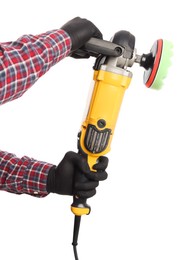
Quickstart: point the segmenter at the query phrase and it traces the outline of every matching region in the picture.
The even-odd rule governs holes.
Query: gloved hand
[[[90,55],[86,52],[79,48],[83,47],[86,42],[92,37],[102,39],[102,34],[96,26],[90,21],[89,20],[78,17],[75,18],[71,20],[61,27],[61,29],[65,30],[69,35],[71,39],[72,43],[71,52],[70,56],[74,58],[88,58]]]
[[[54,166],[50,169],[47,180],[47,192],[51,192],[60,194],[65,195],[75,195],[81,198],[90,198],[96,194],[96,188],[100,181],[107,179],[107,172],[105,171],[108,165],[108,158],[104,156],[100,157],[98,163],[93,166],[96,172],[91,172],[89,167],[86,161],[80,154],[73,152],[67,152],[64,157],[57,167]],[[83,174],[87,178],[85,182],[77,181],[77,174]]]

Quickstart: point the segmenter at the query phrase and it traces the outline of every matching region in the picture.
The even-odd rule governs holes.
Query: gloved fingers
[[[96,193],[96,191],[94,188],[93,190],[83,191],[76,191],[74,195],[78,196],[77,197],[85,199],[93,197]]]
[[[86,174],[86,177],[91,180],[96,181],[102,181],[107,179],[108,175],[106,171],[99,171],[95,172],[90,172]]]
[[[97,181],[88,181],[84,182],[79,182],[75,183],[75,185],[74,190],[80,191],[78,190],[88,191],[96,188],[97,186],[98,188],[99,182]]]
[[[96,193],[96,188],[98,187],[99,183],[98,181],[86,181],[84,182],[76,182],[74,188],[74,195],[78,196],[80,198],[89,198],[95,195]]]
[[[102,39],[103,37],[102,33],[101,32],[92,22],[85,19],[87,21],[90,23],[91,23],[91,31],[93,31],[92,37],[99,38],[97,39]]]
[[[103,156],[100,156],[98,159],[98,161],[93,167],[94,170],[101,171],[105,171],[106,167],[107,169],[108,163],[109,161],[107,157]]]
[[[96,27],[94,23],[89,20],[85,18],[75,17],[75,18],[70,21],[71,22],[76,24],[75,29],[78,29],[78,26],[80,30],[80,28],[84,28],[85,30],[87,29],[89,30],[89,34],[94,37],[97,38],[102,39],[103,37],[103,36],[100,30]],[[84,31],[81,32],[84,34]]]
[[[70,54],[69,56],[76,59],[82,59],[80,58],[84,59],[82,58],[86,59],[90,57],[90,54],[83,50],[79,49],[71,53]]]
[[[108,175],[106,171],[104,170],[107,168],[108,164],[108,158],[104,156],[99,157],[98,162],[98,163],[93,166],[94,170],[98,170],[94,172],[90,171],[89,165],[88,164],[85,158],[83,158],[80,154],[70,151],[71,152],[67,152],[65,156],[66,159],[69,160],[74,163],[83,174],[85,174],[86,178],[87,178],[94,181],[102,181],[107,179]]]
[[[64,30],[69,34],[72,42],[72,48],[71,46],[72,51],[74,51],[80,48],[92,37],[100,38],[101,39],[103,37],[102,34],[98,28],[90,21],[84,18],[76,17],[75,18],[69,21],[60,28]]]

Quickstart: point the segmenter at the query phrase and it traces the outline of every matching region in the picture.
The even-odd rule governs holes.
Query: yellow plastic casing
[[[114,72],[103,70],[102,69],[94,72],[94,86],[92,95],[87,115],[85,120],[82,124],[81,129],[80,141],[80,146],[84,153],[87,154],[87,159],[91,170],[93,170],[92,167],[97,161],[98,157],[107,154],[110,150],[111,143],[113,136],[118,116],[124,95],[125,91],[129,86],[131,81],[132,74],[129,72],[121,69],[121,73]],[[87,147],[86,142],[87,137],[86,136],[87,129],[89,125],[94,126],[99,132],[103,132],[104,130],[108,129],[110,134],[103,150],[99,152],[92,151]],[[103,120],[105,123],[104,127],[98,125],[99,120]]]
[[[105,70],[102,69],[94,72],[94,84],[93,91],[90,102],[87,115],[81,127],[81,131],[79,137],[79,150],[87,156],[87,160],[91,171],[96,171],[92,168],[96,163],[99,157],[106,154],[110,151],[111,142],[113,137],[114,131],[118,117],[125,91],[129,87],[131,80],[132,74],[129,72],[122,69],[118,70],[118,73]],[[71,211],[77,216],[86,215],[90,213],[90,208],[86,203],[81,203],[75,199],[75,202],[71,206]],[[102,147],[99,152],[97,151],[98,147]],[[103,124],[99,124],[99,121],[105,123]]]
[[[86,207],[83,207],[85,208],[71,206],[71,210],[74,215],[77,216],[88,215],[90,212],[90,208]]]

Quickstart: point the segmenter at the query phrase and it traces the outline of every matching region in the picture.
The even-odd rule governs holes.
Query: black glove
[[[54,166],[50,169],[47,180],[47,192],[51,192],[60,194],[65,195],[75,195],[81,198],[88,198],[94,196],[96,193],[96,188],[100,181],[107,179],[107,174],[105,170],[108,165],[108,158],[103,156],[99,157],[99,162],[93,166],[95,172],[90,171],[88,164],[84,158],[80,154],[73,152],[69,152],[65,154],[63,159],[57,167]],[[86,182],[81,182],[77,180],[77,174],[83,174],[86,178]]]
[[[88,58],[90,55],[86,52],[81,49],[80,48],[92,37],[102,39],[103,36],[102,35],[98,28],[91,22],[89,20],[78,17],[75,18],[71,20],[61,27],[61,29],[65,30],[69,35],[71,39],[72,43],[71,54],[70,56],[74,58]]]

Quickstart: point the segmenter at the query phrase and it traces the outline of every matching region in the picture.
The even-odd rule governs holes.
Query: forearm
[[[25,156],[21,158],[19,158],[14,155],[0,150],[0,190],[4,190],[10,192],[18,194],[23,194],[23,193],[38,197],[45,197],[48,193],[46,188],[47,182],[47,177],[49,171],[53,165],[45,162],[35,160]]]
[[[43,75],[54,65],[58,62],[65,57],[69,55],[71,47],[71,41],[69,35],[65,31],[61,30],[56,30],[35,36],[31,35],[25,35],[20,38],[14,42],[4,43],[0,44],[0,104],[3,104],[7,102],[22,96],[24,92],[28,89]]]

